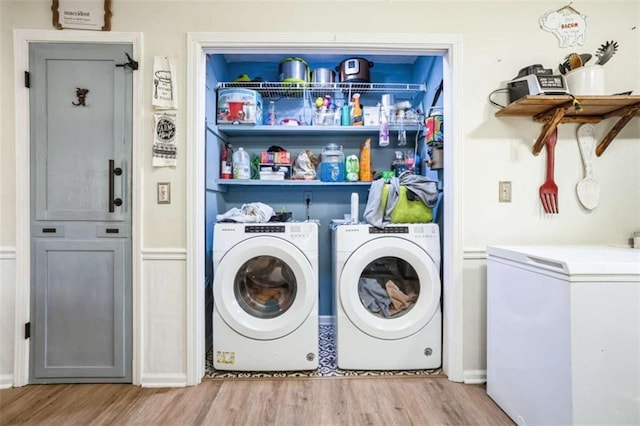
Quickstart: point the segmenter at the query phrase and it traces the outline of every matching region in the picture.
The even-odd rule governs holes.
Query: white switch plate
[[[157,182],[157,204],[171,204],[171,197],[170,182]]]
[[[511,202],[512,196],[512,190],[511,181],[500,181],[499,184],[499,202]]]

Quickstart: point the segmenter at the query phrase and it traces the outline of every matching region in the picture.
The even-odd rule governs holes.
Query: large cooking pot
[[[355,82],[370,83],[370,70],[375,64],[363,58],[348,58],[350,59],[343,60],[336,69],[339,74],[340,82]]]
[[[280,81],[284,82],[303,83],[309,81],[309,71],[307,62],[300,58],[294,57],[286,58],[279,63],[279,75]]]
[[[333,69],[327,68],[317,68],[312,71],[311,81],[314,83],[333,83],[335,80],[335,73]]]

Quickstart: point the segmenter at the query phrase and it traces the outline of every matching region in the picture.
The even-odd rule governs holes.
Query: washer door
[[[417,332],[427,325],[440,306],[441,285],[438,271],[433,261],[426,251],[410,241],[394,237],[384,237],[367,242],[354,251],[347,260],[341,272],[338,285],[341,305],[349,320],[363,332],[373,337],[390,340],[405,338]]]
[[[247,337],[262,340],[270,340],[283,337],[298,328],[306,319],[314,306],[317,290],[317,282],[311,265],[302,251],[292,244],[282,239],[268,236],[261,236],[242,241],[227,252],[221,259],[214,272],[213,294],[215,307],[224,321],[237,332]]]

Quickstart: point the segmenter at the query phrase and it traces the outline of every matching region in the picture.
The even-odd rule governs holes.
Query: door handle
[[[108,193],[109,200],[109,212],[115,212],[115,206],[119,206],[118,207],[122,205],[122,198],[114,198],[115,176],[120,176],[122,173],[122,169],[119,167],[115,167],[115,163],[113,159],[109,159],[109,195]]]

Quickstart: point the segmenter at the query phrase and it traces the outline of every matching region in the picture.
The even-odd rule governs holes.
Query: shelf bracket
[[[555,111],[551,117],[544,126],[540,135],[535,143],[533,147],[533,153],[536,157],[539,154],[545,142],[554,131],[564,116],[567,110],[572,107],[571,103],[562,106],[558,106]]]
[[[636,104],[626,108],[624,114],[616,123],[606,135],[596,148],[596,154],[599,158],[603,154],[606,149],[613,140],[626,125],[636,114],[640,109],[640,104]],[[617,111],[618,115],[621,112]]]

